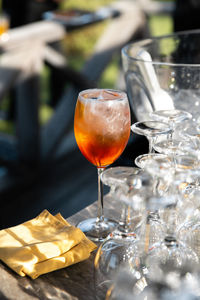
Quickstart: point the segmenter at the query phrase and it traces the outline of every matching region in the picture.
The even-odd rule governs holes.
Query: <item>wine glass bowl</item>
[[[163,122],[156,121],[152,121],[148,120],[149,121],[138,122],[134,123],[131,127],[131,130],[136,133],[142,135],[150,137],[154,137],[160,134],[169,134],[171,130],[170,129],[168,124]]]
[[[74,126],[75,138],[81,152],[91,163],[97,167],[105,167],[113,163],[121,154],[125,148],[130,134],[130,111],[126,94],[123,92],[112,90],[91,89],[79,93],[75,113]]]
[[[154,140],[159,136],[163,135],[167,135],[171,134],[172,131],[169,125],[166,123],[158,121],[152,121],[148,120],[148,121],[137,122],[131,125],[131,131],[137,134],[146,136],[149,142],[149,153],[151,153],[153,148]]]
[[[138,239],[138,228],[140,225],[142,219],[144,208],[144,199],[141,192],[139,192],[142,186],[142,182],[147,179],[143,170],[132,167],[113,167],[105,170],[101,175],[102,182],[111,188],[113,197],[117,205],[123,204],[123,208],[118,226],[103,242],[98,249],[95,258],[95,278],[96,294],[98,295],[99,291],[105,294],[111,285],[115,276],[122,266],[129,266],[130,259],[136,256],[137,245],[134,245]]]
[[[171,140],[165,140],[154,144],[153,146],[156,151],[162,154],[162,153],[171,156],[182,155],[186,153],[186,148],[187,146],[190,147],[190,143],[185,141],[182,141],[177,139],[173,139]]]
[[[149,153],[147,154],[143,154],[136,157],[135,162],[136,166],[140,168],[145,169],[146,166],[151,163],[154,162],[160,163],[165,162],[170,163],[171,160],[170,157],[165,154],[159,153]]]
[[[169,124],[173,131],[174,131],[176,124],[186,121],[190,120],[192,117],[191,113],[185,111],[174,109],[172,110],[157,110],[151,113],[150,114],[151,118],[158,121],[162,121],[167,123],[168,124]]]

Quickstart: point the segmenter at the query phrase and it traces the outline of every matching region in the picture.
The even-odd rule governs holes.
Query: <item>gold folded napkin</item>
[[[79,262],[89,258],[91,252],[97,247],[94,243],[90,241],[80,229],[70,225],[60,214],[53,216],[46,209],[42,213],[35,218],[19,225],[6,229],[0,231],[0,259],[12,269],[20,275],[23,276],[28,275],[33,279],[34,279],[41,275]]]

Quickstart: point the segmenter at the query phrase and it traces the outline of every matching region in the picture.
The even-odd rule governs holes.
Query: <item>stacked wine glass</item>
[[[142,299],[200,299],[200,117],[200,31],[190,31],[141,41],[125,46],[122,50],[123,64],[128,96],[131,108],[137,120],[131,126],[132,135],[141,134],[149,140],[149,152],[138,156],[133,163],[133,167],[116,167],[105,169],[101,175],[101,179],[104,184],[110,187],[110,194],[116,202],[122,204],[123,208],[118,225],[107,237],[99,247],[95,259],[95,283],[97,299],[117,300]]]

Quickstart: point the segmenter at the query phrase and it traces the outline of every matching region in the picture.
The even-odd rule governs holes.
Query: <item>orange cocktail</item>
[[[128,141],[130,133],[130,112],[127,97],[124,97],[124,93],[116,91],[102,90],[88,90],[79,95],[75,112],[74,129],[77,143],[83,155],[93,164],[98,167],[104,167],[113,163],[122,153]]]
[[[112,220],[104,219],[103,212],[103,201],[102,184],[100,180],[100,176],[104,168],[114,162],[122,153],[128,141],[130,133],[130,112],[129,105],[126,93],[119,91],[104,89],[91,89],[80,92],[78,97],[75,111],[74,126],[75,137],[81,152],[91,163],[97,167],[98,173],[98,214],[97,218],[93,218],[82,221],[78,226],[87,236],[96,241],[101,241],[105,239],[109,233],[113,230],[116,225]]]

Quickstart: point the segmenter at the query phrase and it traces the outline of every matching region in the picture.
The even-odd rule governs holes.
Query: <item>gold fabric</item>
[[[0,259],[12,269],[21,276],[27,275],[34,279],[41,275],[79,262],[89,258],[90,254],[97,246],[85,236],[85,235],[80,229],[70,225],[60,214],[53,216],[46,209],[42,213],[35,218],[19,225],[6,229],[0,231]]]

